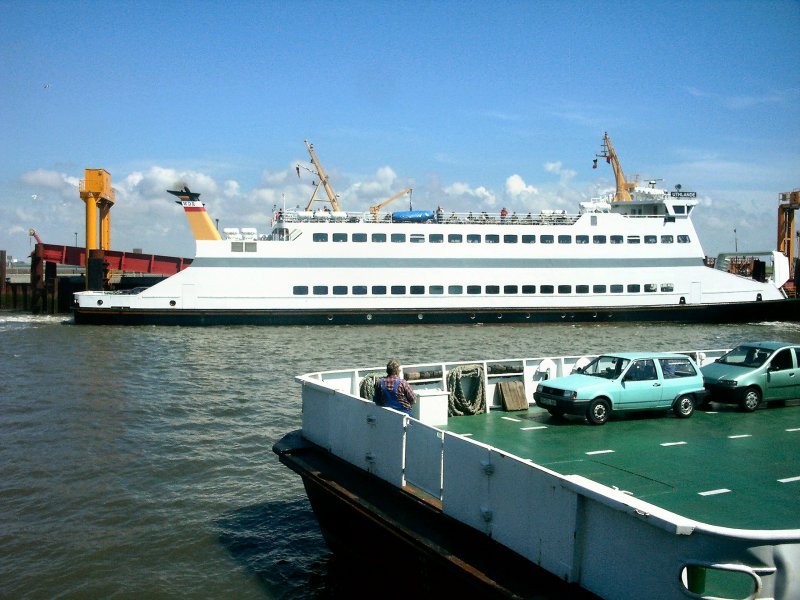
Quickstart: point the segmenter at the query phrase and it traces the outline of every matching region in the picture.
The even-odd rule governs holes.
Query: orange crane
[[[338,199],[314,151],[313,145],[306,140],[304,140],[311,158],[312,165],[316,168],[316,172],[303,166],[302,168],[311,172],[319,177],[319,181],[316,185],[315,189],[306,207],[306,211],[310,210],[320,186],[324,188],[329,201],[334,212],[340,212],[341,210],[338,203]],[[301,165],[297,164],[296,169],[299,178]]]
[[[616,192],[614,198],[615,201],[622,201],[631,202],[631,196],[630,192],[636,187],[637,181],[628,182],[622,170],[620,162],[609,137],[605,132],[602,145],[602,152],[595,155],[599,158],[605,158],[607,162],[611,164],[615,176],[616,186]],[[593,168],[597,168],[597,158],[593,159]]]
[[[406,188],[405,190],[383,202],[377,205],[370,207],[369,209],[372,214],[374,218],[375,222],[379,222],[379,214],[380,210],[389,204],[400,198],[406,194],[412,195],[412,188]]]
[[[777,249],[789,258],[790,271],[794,276],[794,267],[795,249],[793,236],[795,228],[795,212],[800,206],[800,187],[790,192],[784,192],[779,194],[778,218]]]
[[[80,181],[80,196],[86,205],[86,247],[87,253],[92,249],[110,250],[110,211],[115,202],[115,190],[111,185],[111,175],[103,169],[85,169],[85,179]],[[98,208],[99,210],[99,219],[100,229],[98,246]]]

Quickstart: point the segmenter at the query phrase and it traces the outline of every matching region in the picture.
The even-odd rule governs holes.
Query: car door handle
[[[662,385],[658,382],[657,382],[653,384],[653,387],[659,387]]]

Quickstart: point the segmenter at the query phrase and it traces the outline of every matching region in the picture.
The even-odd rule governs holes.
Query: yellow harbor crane
[[[615,176],[616,186],[616,192],[614,198],[615,201],[622,201],[631,202],[631,191],[637,186],[637,181],[628,182],[622,170],[620,162],[609,137],[605,132],[602,145],[602,152],[595,155],[599,158],[605,158],[607,162],[611,164]],[[597,168],[597,157],[593,162],[593,168]]]
[[[380,210],[389,204],[400,198],[406,194],[412,195],[412,188],[407,188],[396,195],[381,203],[377,205],[370,207],[369,209],[375,220],[377,223],[379,220],[379,214]]]
[[[110,211],[115,202],[115,190],[111,185],[111,176],[105,169],[85,169],[85,179],[80,181],[80,196],[86,205],[85,227],[86,231],[86,250],[88,255],[89,251],[95,249],[110,250]],[[98,247],[98,208],[99,210],[100,234]]]
[[[334,212],[340,212],[340,208],[337,197],[314,151],[313,145],[306,140],[304,140],[311,158],[311,161],[316,171],[309,169],[298,164],[296,167],[298,178],[300,174],[300,167],[318,176],[319,180],[305,209],[307,211],[311,210],[312,205],[316,199],[317,193],[321,185],[323,187]]]

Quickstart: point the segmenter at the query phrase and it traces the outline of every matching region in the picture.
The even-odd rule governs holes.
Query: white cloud
[[[518,174],[514,174],[507,178],[505,188],[508,195],[513,198],[525,198],[539,194],[538,190],[534,187],[525,183],[522,177]]]
[[[60,196],[59,201],[65,198],[75,197],[78,193],[79,179],[63,173],[42,169],[37,170],[24,173],[20,178],[21,182],[33,191],[30,196],[32,200],[40,200],[45,201],[54,199],[52,194],[45,193],[43,190],[51,190],[55,192]]]
[[[261,178],[262,183],[272,186],[282,184],[286,182],[290,172],[287,168],[287,170],[275,171],[270,171],[266,170],[262,171]],[[291,171],[295,171],[295,165],[292,164]]]
[[[796,96],[796,92],[774,91],[757,95],[725,95],[714,92],[710,92],[694,87],[687,87],[686,90],[689,95],[697,98],[708,99],[731,110],[743,110],[752,108],[763,105],[778,105],[787,104],[788,100],[790,96]]]
[[[491,209],[497,205],[497,199],[496,194],[489,189],[483,186],[479,186],[474,188],[470,187],[469,184],[462,182],[456,182],[444,188],[443,192],[447,195],[451,197],[452,200],[461,201],[462,205],[471,206],[471,200],[474,199],[478,201],[478,205],[475,209]]]
[[[224,195],[228,198],[232,198],[238,196],[240,193],[240,185],[237,181],[233,180],[227,180],[225,183]]]
[[[560,179],[560,185],[564,186],[568,185],[574,179],[577,174],[575,170],[563,168],[561,161],[555,162],[548,162],[544,164],[544,169],[548,172],[558,175]]]

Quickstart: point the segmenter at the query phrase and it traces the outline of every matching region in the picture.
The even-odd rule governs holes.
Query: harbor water
[[[77,327],[66,317],[33,317],[17,313],[0,313],[0,598],[306,598],[351,597],[363,591],[364,580],[356,565],[341,565],[328,552],[309,506],[299,477],[280,464],[270,448],[282,435],[301,426],[301,410],[296,373],[361,366],[381,367],[391,357],[405,364],[437,361],[596,353],[605,350],[681,350],[729,347],[741,341],[776,339],[800,343],[800,324],[762,322],[746,325],[660,325],[630,324],[521,326],[295,327]]]

